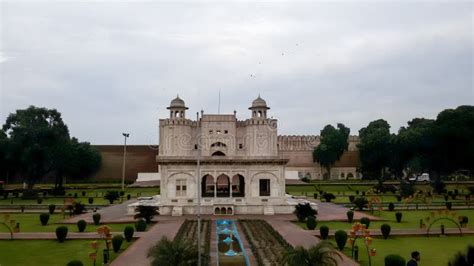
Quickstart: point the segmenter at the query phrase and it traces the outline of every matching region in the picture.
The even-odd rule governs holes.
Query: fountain
[[[250,266],[249,261],[247,256],[243,248],[242,242],[238,233],[237,228],[233,220],[216,220],[217,245],[217,249],[218,253],[217,260],[217,265],[228,266]]]

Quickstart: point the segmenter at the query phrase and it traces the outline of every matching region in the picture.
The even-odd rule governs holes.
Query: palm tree
[[[192,266],[197,265],[198,259],[198,251],[196,246],[191,244],[187,242],[179,241],[171,241],[164,236],[155,246],[150,249],[148,253],[148,257],[152,257],[152,266]]]
[[[338,266],[338,258],[342,260],[342,256],[339,254],[331,243],[327,241],[323,241],[318,244],[307,249],[301,247],[297,247],[293,250],[289,251],[285,256],[285,262],[290,266]]]

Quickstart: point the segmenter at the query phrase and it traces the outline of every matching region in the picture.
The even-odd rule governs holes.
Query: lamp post
[[[127,138],[131,135],[128,133],[122,133],[122,134],[124,137],[124,149],[123,160],[122,177],[122,191],[124,191],[124,182],[125,178],[126,162],[126,154]]]
[[[198,132],[197,147],[197,168],[196,175],[197,183],[196,181],[197,187],[197,214],[198,222],[197,226],[198,258],[198,266],[201,266],[201,236],[200,232],[201,224],[201,215],[200,202],[201,198],[200,167],[201,152],[200,141],[200,135]],[[198,112],[196,113],[198,129],[200,129],[199,117],[199,113]]]

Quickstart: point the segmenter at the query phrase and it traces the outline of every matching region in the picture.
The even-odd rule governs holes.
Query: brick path
[[[111,266],[150,266],[150,261],[147,255],[149,249],[157,243],[162,237],[166,237],[172,240],[175,236],[185,219],[176,218],[172,220],[160,222],[154,226],[149,230],[143,236],[137,240],[130,246],[111,263]]]

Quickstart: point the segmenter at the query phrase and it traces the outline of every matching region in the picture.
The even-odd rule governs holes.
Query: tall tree
[[[18,110],[8,116],[6,122],[3,126],[3,130],[9,138],[11,143],[11,152],[17,155],[17,161],[19,165],[20,174],[24,177],[29,189],[33,188],[34,184],[47,174],[55,170],[56,162],[63,154],[59,153],[58,151],[62,145],[66,145],[69,141],[69,132],[67,127],[64,123],[59,112],[54,109],[39,108],[32,106],[23,110]]]
[[[360,161],[360,166],[359,170],[363,175],[364,178],[371,179],[382,179],[385,173],[385,169],[390,165],[390,155],[392,139],[392,135],[390,133],[390,126],[387,121],[381,119],[370,122],[368,126],[359,130],[360,143],[358,145]]]
[[[348,148],[348,138],[351,130],[341,123],[337,123],[337,129],[330,125],[325,126],[321,132],[321,136],[320,144],[314,149],[313,154],[313,161],[318,162],[321,166],[325,167],[327,172],[328,178],[332,177],[331,176],[331,167],[339,160],[345,150],[346,151]]]

